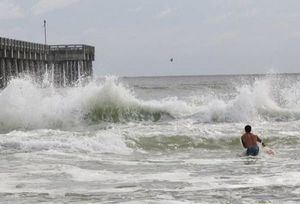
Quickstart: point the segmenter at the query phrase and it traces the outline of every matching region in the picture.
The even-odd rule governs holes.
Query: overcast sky
[[[43,43],[43,20],[46,19],[48,23],[48,44],[84,43],[96,46],[96,59],[94,66],[96,75],[140,76],[159,75],[191,75],[224,74],[264,73],[275,72],[300,72],[300,0],[294,0],[0,0],[0,36]],[[170,62],[170,58],[174,58],[174,62]]]

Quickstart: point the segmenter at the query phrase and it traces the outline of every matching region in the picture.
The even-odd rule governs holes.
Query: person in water
[[[257,142],[260,142],[264,148],[265,146],[265,145],[262,141],[258,136],[251,133],[251,127],[250,125],[246,125],[245,128],[245,133],[241,136],[241,140],[243,145],[243,147],[247,149],[246,154],[248,156],[254,156],[258,155],[259,151],[259,146],[258,148]]]

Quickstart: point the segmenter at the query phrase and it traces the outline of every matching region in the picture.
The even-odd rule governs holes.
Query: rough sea
[[[27,78],[13,79],[7,87],[0,91],[0,203],[116,203],[137,204],[141,203],[162,204],[203,203],[300,203],[300,74],[269,74],[267,75],[212,76],[144,77],[127,78],[109,77],[98,78],[88,83],[70,88],[55,88],[46,80],[40,85]],[[243,150],[240,140],[246,124],[251,124],[254,133],[264,140],[265,144],[276,152],[274,156],[266,154],[262,147],[257,157],[242,157]]]

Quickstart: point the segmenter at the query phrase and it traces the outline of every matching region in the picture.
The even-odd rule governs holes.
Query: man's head
[[[245,127],[245,131],[246,133],[250,133],[251,131],[251,126],[250,125],[246,125]]]

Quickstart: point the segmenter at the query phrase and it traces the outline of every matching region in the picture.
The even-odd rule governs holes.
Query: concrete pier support
[[[12,76],[16,77],[18,74],[18,70],[17,59],[13,59],[12,62]]]
[[[73,69],[74,65],[73,66],[73,61],[68,62],[70,63],[70,82],[72,86],[72,81],[74,81],[74,73]]]
[[[35,61],[31,60],[29,62],[29,75],[33,76],[34,75],[34,71],[35,67],[34,69],[35,65],[34,67],[34,62]]]
[[[2,59],[0,59],[0,77],[1,75],[0,82],[0,88],[2,88],[6,86],[7,78],[5,66],[5,61],[2,57]]]
[[[66,87],[66,72],[65,63],[62,62],[61,65],[61,78],[62,82],[61,80],[61,85],[62,87]]]
[[[19,73],[24,73],[24,60],[19,60],[19,71],[18,69]]]
[[[25,60],[25,70],[24,68],[25,74],[29,74],[29,68],[30,64],[29,66],[29,60]]]
[[[10,59],[6,59],[7,72],[7,76],[10,77],[12,77],[12,73],[13,75],[12,70],[12,61]]]

